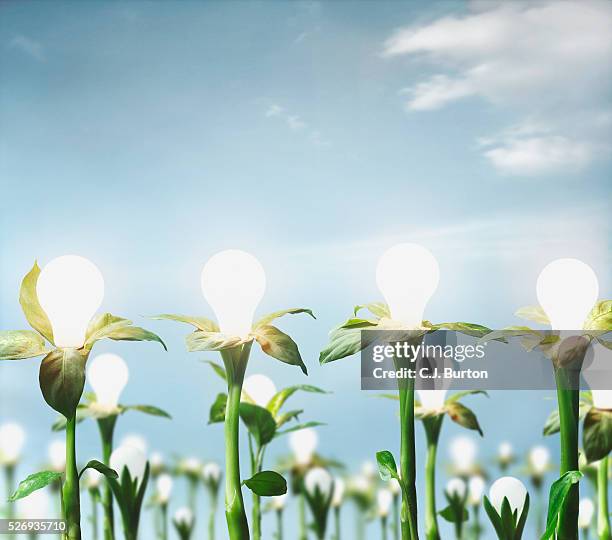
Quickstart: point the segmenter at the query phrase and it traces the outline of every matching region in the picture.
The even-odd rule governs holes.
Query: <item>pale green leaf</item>
[[[25,316],[31,326],[52,344],[54,344],[53,332],[51,323],[39,302],[37,294],[37,281],[41,271],[36,261],[31,270],[22,280],[19,296],[19,301]]]
[[[61,473],[53,471],[42,471],[28,476],[25,480],[21,481],[16,491],[9,499],[10,503],[25,497],[26,497],[32,493],[53,483],[59,481],[62,477]]]
[[[156,320],[171,320],[184,323],[189,324],[204,332],[219,332],[219,328],[216,322],[204,317],[189,316],[173,314],[158,314],[149,318]]]
[[[547,315],[543,309],[539,306],[528,306],[520,308],[515,312],[516,316],[523,319],[528,320],[539,323],[545,325],[550,325],[550,321]]]
[[[297,345],[292,338],[277,328],[271,325],[267,325],[258,327],[252,334],[259,344],[263,352],[285,363],[298,366],[302,369],[303,373],[307,375],[307,369],[302,359]]]
[[[296,314],[305,313],[309,315],[314,319],[316,318],[311,309],[303,308],[292,308],[271,313],[263,317],[256,322],[253,326],[254,330],[262,326],[268,325],[276,319],[288,314]]]
[[[45,341],[40,334],[31,330],[18,330],[14,331],[0,331],[0,360],[14,360],[30,358],[46,354],[50,351],[45,345]]]

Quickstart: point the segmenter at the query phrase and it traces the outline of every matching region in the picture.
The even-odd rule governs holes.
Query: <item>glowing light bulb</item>
[[[193,513],[189,508],[185,507],[180,507],[182,508],[177,509],[174,515],[174,520],[177,524],[187,526],[185,527],[192,528],[194,521],[194,517]]]
[[[163,455],[159,452],[153,452],[150,456],[149,462],[152,470],[161,471],[164,467],[164,459]]]
[[[524,485],[521,481],[514,477],[508,476],[500,478],[494,482],[489,491],[489,496],[491,503],[500,515],[504,498],[507,498],[513,513],[516,509],[520,515],[527,496],[527,491]]]
[[[79,348],[84,344],[86,329],[92,317],[100,306],[104,295],[104,281],[102,275],[96,266],[86,258],[74,255],[69,255],[56,258],[43,267],[37,282],[37,293],[40,304],[47,315],[52,326],[55,345],[61,348]]]
[[[301,465],[306,465],[310,463],[318,444],[318,437],[316,431],[311,428],[306,428],[290,433],[289,444],[297,463]]]
[[[100,486],[101,480],[103,476],[101,473],[94,469],[89,468],[85,472],[85,481],[87,489],[94,489]]]
[[[547,447],[541,446],[535,446],[530,450],[528,458],[531,467],[534,474],[541,476],[546,473],[550,462],[550,452]]]
[[[477,447],[474,441],[470,437],[460,436],[453,439],[450,446],[450,455],[457,473],[468,473],[473,470],[477,454]]]
[[[274,496],[270,498],[272,510],[273,509],[277,511],[282,511],[285,507],[288,496],[288,494],[282,494],[284,495]]]
[[[25,440],[25,433],[23,429],[19,424],[13,422],[9,422],[0,426],[0,463],[7,465],[14,465],[19,461]]]
[[[123,444],[116,449],[115,449],[111,455],[110,462],[110,467],[118,473],[120,478],[125,467],[128,471],[132,480],[143,478],[147,461],[145,453],[138,447]]]
[[[157,479],[156,484],[157,500],[162,504],[166,504],[169,502],[172,491],[173,485],[173,481],[171,476],[167,474],[161,474]]]
[[[446,491],[449,495],[458,497],[462,499],[466,496],[467,487],[465,481],[460,478],[453,478],[448,481],[446,487]]]
[[[473,476],[469,479],[468,486],[468,499],[470,504],[477,507],[481,502],[485,487],[484,479],[480,476]]]
[[[334,480],[334,490],[331,503],[332,507],[336,507],[336,508],[341,506],[344,498],[345,488],[346,488],[345,483],[341,478],[337,477]]]
[[[136,434],[128,434],[122,438],[120,446],[131,446],[140,450],[144,454],[146,455],[148,451],[148,444],[146,440],[143,436]]]
[[[183,460],[182,465],[182,469],[187,473],[193,475],[198,475],[202,474],[203,467],[202,463],[198,458],[194,457],[190,457]]]
[[[439,267],[436,260],[429,250],[417,244],[409,243],[403,243],[395,246],[386,251],[379,260],[376,273],[377,284],[389,307],[392,319],[400,322],[410,329],[416,329],[421,327],[425,308],[427,303],[437,288],[439,277]]]
[[[314,467],[308,471],[304,479],[304,485],[306,490],[311,496],[315,496],[317,489],[322,495],[326,499],[330,496],[333,485],[333,478],[327,470],[321,467]]]
[[[422,408],[428,410],[432,411],[436,411],[441,410],[444,406],[447,390],[434,390],[426,389],[424,390],[417,390],[417,391]]]
[[[498,449],[498,453],[500,460],[504,461],[508,461],[512,459],[513,455],[513,449],[511,443],[505,441],[500,444]]]
[[[202,477],[206,483],[216,483],[220,480],[221,474],[221,469],[218,464],[213,462],[209,462],[204,465],[202,469]]]
[[[255,374],[245,378],[243,385],[243,392],[256,404],[265,408],[274,395],[278,392],[272,380],[267,376],[260,374]]]
[[[201,285],[204,296],[214,311],[221,331],[227,335],[245,337],[250,333],[256,308],[263,297],[266,285],[266,279],[263,267],[253,255],[240,250],[226,250],[213,255],[204,266],[201,277]]]
[[[577,259],[565,258],[552,261],[542,270],[537,281],[537,293],[538,301],[548,317],[554,330],[578,330],[583,328],[583,324],[598,298],[599,288],[597,277],[591,267]]]
[[[581,529],[588,529],[591,525],[595,510],[593,502],[589,498],[584,498],[579,501],[579,506],[578,527]]]
[[[362,474],[358,474],[351,478],[350,484],[352,490],[361,493],[365,493],[369,491],[371,486],[370,480]]]
[[[390,490],[383,488],[378,490],[377,495],[377,507],[378,515],[382,517],[388,516],[393,500],[393,495]]]
[[[371,460],[367,460],[362,463],[361,470],[361,474],[367,478],[373,480],[377,477],[378,473],[378,468]]]
[[[612,409],[612,390],[591,390],[592,397],[594,406],[599,409]]]
[[[57,472],[63,472],[65,468],[66,460],[66,446],[64,441],[59,439],[51,442],[48,447],[48,458],[52,469]]]
[[[121,393],[127,384],[129,377],[129,371],[125,362],[122,358],[115,354],[105,353],[97,356],[90,361],[87,373],[87,378],[96,395],[96,404],[106,412],[111,412],[117,408]]]
[[[391,491],[394,496],[398,496],[401,492],[401,487],[397,479],[393,478],[391,478],[388,483],[390,491]]]

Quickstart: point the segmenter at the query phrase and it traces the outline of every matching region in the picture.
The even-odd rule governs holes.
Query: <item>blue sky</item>
[[[378,256],[397,241],[418,241],[431,248],[441,264],[441,283],[425,314],[432,320],[470,320],[493,326],[515,323],[514,308],[535,302],[534,284],[540,269],[552,258],[571,255],[587,261],[599,275],[602,297],[610,298],[610,152],[612,113],[609,102],[612,44],[609,3],[524,3],[394,2],[222,2],[87,2],[4,2],[0,8],[0,173],[0,319],[3,329],[24,327],[17,299],[18,284],[36,257],[43,263],[58,255],[77,252],[94,260],[106,278],[104,309],[134,318],[162,311],[211,314],[199,291],[199,273],[206,259],[217,250],[235,246],[255,253],[266,269],[269,287],[260,312],[291,306],[313,307],[318,320],[286,320],[281,324],[297,338],[310,371],[310,381],[335,391],[327,399],[297,398],[307,411],[303,418],[324,420],[330,425],[321,430],[321,452],[343,458],[354,468],[382,447],[397,447],[394,407],[360,392],[356,357],[321,369],[316,360],[329,328],[347,316],[354,304],[379,298],[373,274]],[[187,329],[167,323],[149,322],[170,344],[166,355],[152,345],[106,344],[99,349],[122,353],[133,370],[125,402],[154,402],[175,414],[171,425],[156,419],[123,417],[120,432],[142,432],[154,447],[170,454],[176,440],[184,452],[219,460],[222,454],[221,431],[204,425],[204,417],[221,384],[193,355],[185,354],[182,338]],[[542,393],[494,393],[488,406],[473,399],[486,433],[480,453],[489,458],[501,440],[509,438],[522,450],[540,441],[540,426],[553,404]],[[0,419],[17,419],[30,431],[24,473],[41,463],[52,417],[36,386],[37,361],[0,366]],[[269,373],[280,386],[303,379],[298,370],[255,354],[249,371]],[[96,455],[97,442],[93,426],[83,426],[81,454]],[[446,441],[460,430],[447,424],[443,437]],[[282,444],[269,454],[270,462],[285,451]],[[511,410],[512,422],[498,420]]]

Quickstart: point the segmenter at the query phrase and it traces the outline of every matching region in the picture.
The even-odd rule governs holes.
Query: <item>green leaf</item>
[[[603,330],[612,331],[612,300],[603,300],[597,302],[588,316],[583,329],[590,330]]]
[[[476,416],[471,409],[457,402],[448,403],[445,408],[450,418],[456,423],[467,429],[478,431],[478,433],[483,437],[483,433],[481,429]]]
[[[274,471],[260,471],[242,483],[259,496],[277,496],[285,494],[287,491],[287,482],[280,474]]]
[[[150,405],[131,405],[129,406],[123,406],[123,410],[132,410],[141,412],[149,415],[171,419],[172,418],[170,414],[160,408]]]
[[[167,347],[161,338],[156,334],[141,327],[127,326],[128,327],[117,328],[109,332],[105,337],[115,341],[152,341],[160,343],[167,352]]]
[[[298,410],[292,410],[282,414],[275,418],[277,428],[282,426],[293,419],[297,419],[299,415],[303,413],[303,408]]]
[[[308,374],[307,369],[302,359],[297,345],[292,338],[277,328],[271,325],[265,325],[256,329],[253,333],[263,352],[287,364],[299,366],[305,375]]]
[[[346,329],[351,328],[358,328],[362,329],[363,328],[374,327],[378,325],[379,321],[375,320],[358,318],[350,318],[346,322],[342,324],[340,328]]]
[[[550,325],[550,321],[547,315],[543,309],[539,306],[528,306],[520,308],[515,312],[515,316],[523,319],[528,320],[539,323],[545,325]]]
[[[488,516],[494,528],[499,539],[501,540],[506,538],[505,532],[503,528],[501,517],[499,515],[496,510],[490,502],[486,494],[483,498],[483,505]]]
[[[446,401],[447,404],[456,402],[465,397],[471,395],[476,395],[480,394],[489,397],[488,393],[483,390],[467,390],[461,391],[455,393],[449,397]]]
[[[362,340],[361,328],[346,328],[338,327],[330,332],[330,339],[328,344],[321,352],[319,358],[320,365],[338,360],[342,358],[350,356],[360,351],[374,341],[374,336],[368,336],[368,338]]]
[[[238,336],[229,336],[219,332],[212,332],[197,330],[186,337],[187,350],[190,352],[207,351],[219,351],[234,348],[239,346],[245,342],[245,340]]]
[[[540,540],[546,540],[554,538],[560,512],[563,506],[572,486],[578,482],[584,475],[578,471],[569,471],[564,474],[551,485],[549,496],[549,505],[545,533],[541,536]]]
[[[37,292],[37,281],[41,271],[36,261],[31,270],[22,280],[19,296],[19,301],[25,316],[31,326],[53,345],[54,339],[51,322],[39,303]]]
[[[612,341],[606,340],[600,337],[596,337],[597,341],[603,346],[610,350],[612,350]]]
[[[114,470],[97,460],[90,460],[85,467],[81,470],[79,474],[80,479],[84,473],[88,469],[93,469],[106,476],[104,477],[118,479],[118,473]]]
[[[45,487],[48,485],[61,479],[62,475],[61,473],[53,471],[42,471],[28,476],[25,480],[21,481],[15,493],[9,498],[9,502],[13,502],[19,499],[26,497],[35,491]]]
[[[374,315],[379,318],[391,318],[391,314],[389,308],[385,303],[381,302],[376,302],[363,305],[359,305],[355,306],[354,311],[355,317],[359,311],[363,309],[367,309],[369,311]]]
[[[210,365],[214,372],[221,378],[225,381],[227,381],[227,375],[224,367],[214,361],[206,360],[204,362]]]
[[[49,351],[45,346],[45,341],[38,333],[31,330],[17,330],[15,331],[0,331],[0,360],[14,360],[30,358],[49,353]]]
[[[595,408],[590,408],[585,417],[583,431],[583,445],[588,463],[589,462],[597,461],[606,457],[612,450],[612,411],[603,410]]]
[[[549,436],[558,433],[560,430],[560,420],[559,413],[558,409],[554,409],[550,414],[547,419],[543,428],[543,436]]]
[[[387,450],[376,452],[376,457],[379,469],[380,478],[384,481],[388,481],[392,478],[399,480],[399,476],[397,470],[397,466],[393,454]]]
[[[76,411],[76,420],[77,424],[81,423],[86,419],[93,416],[96,413],[87,406],[83,404],[78,404]],[[65,430],[66,426],[66,418],[62,415],[60,415],[51,426],[51,431],[57,432]]]
[[[88,355],[88,351],[81,349],[57,349],[48,354],[41,362],[39,373],[39,383],[44,399],[53,409],[69,418],[74,414],[79,403],[83,391],[85,380],[85,367]]]
[[[309,315],[314,319],[316,319],[315,315],[313,314],[312,310],[304,308],[292,308],[271,313],[263,317],[256,322],[253,326],[254,330],[262,326],[267,326],[276,319],[288,314],[296,314],[305,313]]]
[[[224,393],[219,393],[216,398],[215,401],[211,407],[209,415],[209,424],[217,423],[221,423],[225,421],[225,415],[227,404],[227,395]]]
[[[121,317],[115,316],[110,313],[102,313],[93,317],[88,326],[86,332],[85,347],[91,347],[98,340],[106,337],[107,333],[118,328],[126,327],[131,325],[132,321]]]
[[[515,529],[515,540],[521,540],[522,536],[526,522],[529,510],[530,502],[530,497],[528,492],[526,496],[522,512]]]
[[[479,342],[498,341],[506,342],[507,338],[529,336],[540,336],[543,340],[546,335],[544,332],[538,331],[525,326],[513,326],[490,332],[479,339]]]
[[[161,314],[149,317],[154,320],[171,320],[184,323],[189,324],[204,332],[219,332],[219,328],[216,322],[204,317],[187,316],[183,315],[169,314]]]
[[[467,510],[464,507],[460,513],[457,509],[450,505],[446,507],[446,508],[439,512],[439,514],[442,518],[451,523],[457,523],[460,518],[462,522],[468,521],[469,517]]]
[[[467,335],[480,338],[490,333],[491,329],[481,325],[473,323],[461,322],[451,322],[449,323],[441,323],[432,325],[433,329],[447,330],[454,331]]]
[[[274,395],[266,407],[272,414],[274,416],[276,416],[287,399],[297,391],[301,391],[313,393],[326,394],[327,392],[318,387],[311,385],[294,385],[281,390]]]
[[[306,428],[310,428],[322,426],[326,425],[325,423],[314,421],[311,421],[303,423],[294,425],[287,429],[280,431],[277,430],[275,434],[275,438],[288,434],[292,432],[301,430]]]
[[[266,408],[253,404],[242,402],[239,409],[240,416],[249,431],[254,438],[258,447],[263,446],[270,442],[274,437],[276,430],[276,422],[271,414]]]

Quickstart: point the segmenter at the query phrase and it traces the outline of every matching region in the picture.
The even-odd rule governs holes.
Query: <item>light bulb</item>
[[[174,521],[179,524],[187,526],[189,529],[193,525],[194,517],[193,512],[189,508],[185,507],[180,507],[182,508],[177,509],[174,515]]]
[[[595,510],[593,502],[589,498],[584,498],[580,500],[579,504],[578,527],[581,529],[588,529],[591,524]]]
[[[388,516],[393,500],[393,495],[390,490],[383,488],[378,490],[377,495],[377,507],[378,515],[382,517]]]
[[[144,452],[139,447],[123,444],[116,449],[115,449],[111,455],[110,462],[110,467],[116,471],[121,479],[125,467],[128,471],[132,480],[138,479],[142,480],[146,467],[147,460]]]
[[[17,501],[17,515],[22,519],[36,520],[37,519],[49,519],[54,517],[50,498],[46,489],[40,489],[33,492],[25,498],[22,498]]]
[[[86,478],[85,479],[86,487],[89,489],[94,489],[100,486],[103,475],[95,469],[90,468],[85,471]]]
[[[272,380],[267,376],[260,374],[255,374],[245,378],[243,385],[243,391],[255,404],[265,408],[274,395],[278,392]]]
[[[307,492],[312,496],[315,496],[317,489],[326,500],[330,496],[333,485],[333,481],[332,477],[328,471],[321,467],[314,467],[308,471],[304,479],[304,485]]]
[[[401,491],[401,487],[397,479],[395,478],[391,478],[388,483],[390,491],[391,491],[394,496],[400,495]]]
[[[19,461],[25,440],[25,433],[23,429],[19,424],[13,422],[9,422],[0,426],[0,463],[7,465],[14,465]]]
[[[586,319],[598,298],[599,290],[597,277],[591,267],[578,259],[564,258],[550,262],[541,272],[537,281],[537,295],[539,303],[548,316],[553,330],[577,330],[582,329]]]
[[[289,445],[293,453],[297,463],[301,465],[306,465],[310,463],[318,444],[318,437],[316,431],[311,428],[305,428],[300,430],[290,433],[289,441]]]
[[[148,444],[146,440],[143,436],[136,434],[128,434],[122,438],[120,445],[121,446],[125,445],[134,447],[140,450],[145,456],[148,452]]]
[[[66,445],[64,441],[59,439],[51,442],[48,447],[48,458],[52,469],[57,472],[63,472],[65,468],[66,460]]]
[[[470,437],[460,436],[453,439],[450,446],[450,455],[457,473],[469,473],[474,467],[477,454],[477,447],[474,441]]]
[[[337,477],[334,480],[334,490],[331,505],[336,508],[341,506],[343,501],[346,486],[344,481],[341,478]]]
[[[591,390],[592,397],[594,406],[599,409],[612,409],[612,390]]]
[[[162,504],[166,504],[169,502],[172,491],[173,485],[173,481],[171,476],[167,474],[161,474],[156,481],[156,487],[157,497],[158,501]]]
[[[285,506],[288,496],[288,494],[284,493],[286,494],[271,497],[271,506],[274,510],[279,511],[283,510]]]
[[[481,476],[473,476],[469,479],[468,486],[468,497],[470,505],[476,506],[480,504],[485,487],[485,482]]]
[[[361,474],[358,474],[351,478],[350,484],[353,491],[360,493],[364,493],[370,491],[371,484],[368,478]]]
[[[266,279],[263,267],[253,255],[240,250],[225,250],[212,256],[204,266],[201,277],[201,285],[204,296],[216,315],[220,330],[227,335],[245,337],[250,333],[256,308],[263,297],[266,285]]]
[[[367,460],[362,463],[361,469],[361,473],[366,477],[371,480],[375,479],[377,477],[378,469],[376,465],[370,460]]]
[[[547,471],[550,460],[550,452],[547,447],[541,446],[535,446],[530,450],[528,460],[533,472],[537,475],[541,476]]]
[[[196,475],[201,475],[203,466],[201,461],[195,457],[189,457],[184,459],[182,463],[182,468],[186,473]]]
[[[461,499],[465,498],[467,487],[465,481],[460,478],[451,478],[447,483],[446,487],[446,491],[449,495],[458,497]]]
[[[221,469],[218,464],[213,462],[209,462],[204,465],[202,469],[202,476],[205,482],[209,483],[213,482],[215,483],[219,481],[221,474]]]
[[[85,340],[86,330],[91,319],[101,304],[104,296],[104,281],[101,273],[93,263],[84,257],[73,255],[66,255],[54,259],[44,266],[38,278],[37,285],[37,293],[40,304],[47,315],[52,327],[55,345],[60,348],[81,348]]]
[[[129,370],[124,360],[116,354],[106,353],[99,355],[92,359],[89,365],[87,373],[87,378],[96,395],[96,404],[106,412],[110,412],[116,409],[118,404],[121,393],[127,384],[129,377]]]
[[[489,496],[491,503],[501,516],[501,510],[504,498],[507,498],[513,512],[516,510],[520,516],[527,496],[527,491],[524,485],[521,481],[513,477],[507,476],[498,479],[494,482],[489,491]]]
[[[420,402],[423,409],[431,411],[437,411],[441,410],[444,406],[447,390],[436,390],[427,389],[423,390],[417,390]]]
[[[505,441],[500,444],[498,449],[498,453],[500,460],[504,461],[508,461],[512,459],[513,455],[513,449],[511,443]]]
[[[152,469],[161,470],[164,466],[164,459],[163,455],[159,452],[154,452],[152,453],[151,453],[149,461]]]
[[[410,329],[421,329],[425,306],[437,288],[439,278],[439,267],[435,258],[429,250],[417,244],[409,243],[397,244],[385,252],[379,260],[376,272],[377,284],[389,307],[392,319],[402,323]]]

